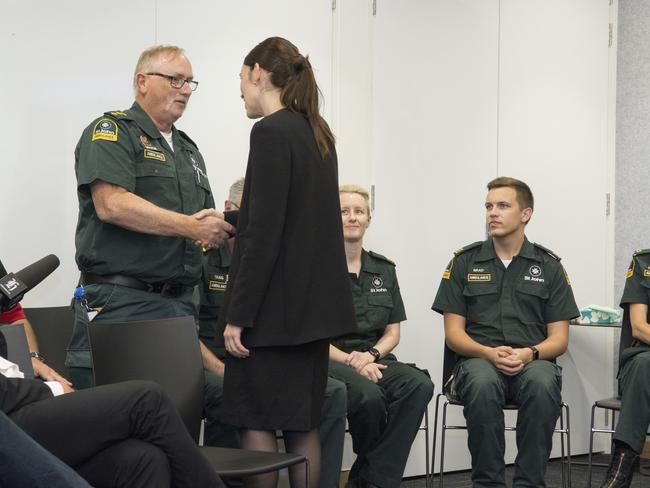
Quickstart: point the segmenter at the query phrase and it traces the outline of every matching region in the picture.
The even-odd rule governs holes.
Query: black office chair
[[[204,374],[194,317],[187,316],[174,318],[123,323],[90,323],[89,329],[95,384],[100,385],[135,379],[152,380],[161,385],[176,406],[190,434],[198,442],[202,417],[204,396]],[[305,463],[306,469],[307,487],[309,482],[309,461],[305,456],[288,453],[276,453],[212,447],[201,447],[201,452],[211,463],[217,473],[223,478],[242,477],[275,471],[296,464]]]
[[[43,355],[46,360],[48,365],[64,377],[69,378],[69,372],[65,362],[67,346],[72,332],[74,321],[74,316],[70,306],[27,308],[23,309],[33,329],[39,346],[39,352]]]
[[[587,488],[591,487],[592,469],[594,463],[592,462],[593,452],[593,439],[595,433],[607,433],[611,435],[615,432],[616,418],[616,413],[620,411],[621,407],[621,396],[616,396],[598,400],[593,404],[591,410],[590,433],[587,479]],[[629,313],[629,304],[623,306],[623,315],[621,327],[619,347],[619,361],[624,350],[632,345],[634,341]],[[600,427],[598,428],[594,427],[595,419],[595,408],[601,409],[612,412],[612,418],[610,426]],[[604,464],[597,464],[600,466],[608,466]]]
[[[441,444],[440,475],[440,488],[443,488],[444,478],[444,461],[445,439],[447,430],[467,430],[466,425],[447,425],[447,405],[460,406],[464,405],[459,401],[447,398],[444,389],[452,374],[456,360],[456,355],[445,343],[443,357],[443,392],[438,394],[436,398],[435,418],[433,444],[433,451],[431,463],[431,473],[433,473],[435,468],[435,450],[438,426],[438,416],[440,399],[444,397],[445,401],[443,407]],[[569,406],[563,402],[560,406],[560,427],[555,428],[554,433],[559,433],[561,438],[561,460],[562,464],[561,477],[561,482],[563,487],[571,487],[571,461],[570,438],[570,425]],[[518,410],[517,404],[506,404],[503,410]],[[505,426],[505,431],[515,431],[516,427]],[[565,434],[566,436],[566,453],[565,450]]]
[[[18,365],[19,369],[23,373],[25,378],[31,379],[35,377],[32,365],[26,334],[22,324],[0,325],[0,333],[2,333],[6,342],[7,354],[5,358],[9,361]]]

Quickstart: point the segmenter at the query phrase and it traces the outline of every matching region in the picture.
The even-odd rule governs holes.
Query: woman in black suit
[[[289,41],[276,37],[261,42],[246,56],[241,71],[241,94],[248,118],[262,118],[251,130],[249,156],[233,258],[218,337],[222,332],[229,355],[226,362],[224,386],[224,422],[241,427],[243,448],[272,451],[277,450],[275,430],[283,430],[286,450],[307,455],[310,461],[310,484],[317,487],[320,467],[320,449],[317,429],[327,376],[328,356],[328,339],[355,330],[355,319],[347,272],[341,227],[336,154],[333,135],[318,109],[318,89],[309,60]],[[257,486],[275,486],[277,474],[256,477],[248,482]],[[292,487],[304,483],[304,468],[302,464],[290,470]]]

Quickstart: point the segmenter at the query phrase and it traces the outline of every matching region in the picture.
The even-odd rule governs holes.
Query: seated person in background
[[[347,388],[348,420],[354,451],[357,456],[349,475],[349,486],[392,488],[400,485],[411,446],[433,393],[433,384],[426,373],[412,365],[399,362],[391,352],[400,341],[400,324],[406,317],[393,262],[378,254],[363,249],[363,237],[371,221],[368,192],[361,187],[350,185],[340,187],[340,202],[346,255],[358,326],[356,333],[335,338],[330,347],[329,376],[345,383]]]
[[[518,404],[516,439],[518,449],[513,483],[515,487],[543,487],[547,461],[552,447],[552,435],[560,412],[561,394],[561,370],[554,360],[567,350],[569,331],[569,320],[579,315],[568,278],[557,256],[538,244],[530,244],[525,235],[525,228],[533,213],[533,196],[527,184],[513,178],[501,177],[490,182],[485,203],[486,225],[490,235],[486,241],[474,243],[458,250],[445,270],[432,309],[443,314],[446,344],[457,354],[457,360],[452,377],[445,386],[445,393],[463,403],[468,432],[468,444],[472,459],[472,487],[505,487],[505,446],[503,406],[507,403]]]
[[[42,447],[73,468],[94,487],[155,488],[176,487],[211,487],[220,488],[224,486],[214,470],[200,452],[188,433],[174,406],[157,384],[143,381],[130,381],[54,396],[55,389],[39,380],[23,379],[16,365],[4,359],[7,353],[4,335],[0,334],[0,410]],[[23,486],[40,486],[27,478]],[[71,483],[67,486],[86,486]],[[64,383],[63,389],[71,391]],[[1,464],[7,464],[4,456]],[[5,473],[4,468],[0,468],[0,473]]]
[[[4,313],[0,314],[0,324],[23,324],[30,352],[32,356],[32,365],[36,376],[46,381],[55,381],[72,387],[72,384],[47,365],[39,353],[39,349],[37,340],[31,324],[27,319],[21,305],[19,304],[12,309]]]
[[[630,486],[637,461],[644,446],[650,422],[650,317],[649,313],[650,295],[650,249],[636,251],[628,270],[621,306],[629,306],[629,316],[634,340],[631,346],[625,349],[620,357],[619,380],[619,388],[621,396],[621,409],[613,439],[613,452],[606,478],[601,486],[607,488],[622,488]]]
[[[38,444],[12,422],[4,413],[0,411],[0,460],[0,486],[7,487],[56,488],[90,488],[90,485],[73,470]]]
[[[239,430],[232,426],[220,422],[223,396],[223,383],[225,348],[214,346],[215,328],[228,280],[232,251],[235,238],[230,238],[220,247],[207,253],[200,285],[199,334],[201,341],[210,351],[213,360],[206,362],[208,355],[204,353],[204,365],[206,369],[206,390],[205,394],[206,412],[206,422],[204,434],[204,445],[240,448]],[[321,448],[321,461],[320,488],[337,488],[340,476],[345,431],[346,399],[345,385],[339,381],[329,378],[327,383],[319,428]],[[229,188],[229,196],[224,205],[224,211],[238,210],[241,203],[244,179],[240,178]]]

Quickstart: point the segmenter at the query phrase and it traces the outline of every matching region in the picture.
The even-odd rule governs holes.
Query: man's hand
[[[32,364],[34,371],[35,375],[45,381],[55,381],[60,383],[64,385],[72,386],[72,383],[67,380],[60,375],[46,364],[40,360],[36,358],[32,358]]]
[[[506,375],[513,376],[519,373],[523,369],[524,365],[523,361],[518,356],[514,355],[514,349],[509,346],[497,346],[499,347],[490,348],[486,358],[500,371]]]
[[[381,370],[385,369],[389,366],[375,363],[369,363],[359,372],[360,374],[374,383],[377,383],[383,376]]]
[[[202,246],[208,249],[218,248],[222,243],[234,234],[235,228],[224,220],[222,214],[214,209],[204,209],[191,216],[194,220],[194,230],[191,236],[197,246]]]
[[[347,357],[345,363],[349,366],[353,368],[359,373],[361,373],[365,366],[371,363],[374,363],[375,359],[373,355],[368,352],[352,351]]]
[[[528,364],[528,363],[532,362],[533,358],[533,351],[529,348],[514,348],[511,357],[516,358],[521,360],[524,365]]]
[[[225,347],[230,354],[238,358],[245,358],[250,355],[250,351],[242,345],[241,339],[242,327],[236,326],[231,324],[227,324],[224,331]]]

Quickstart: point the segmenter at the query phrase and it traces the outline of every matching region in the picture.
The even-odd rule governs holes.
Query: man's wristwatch
[[[539,350],[534,346],[529,346],[529,349],[531,349],[533,354],[532,359],[533,360],[538,360],[539,358]]]
[[[376,348],[372,347],[367,350],[368,354],[369,352],[374,358],[374,362],[378,361],[380,358],[380,353]]]
[[[46,362],[45,358],[37,351],[34,351],[30,353],[30,356],[39,360],[44,363]]]

